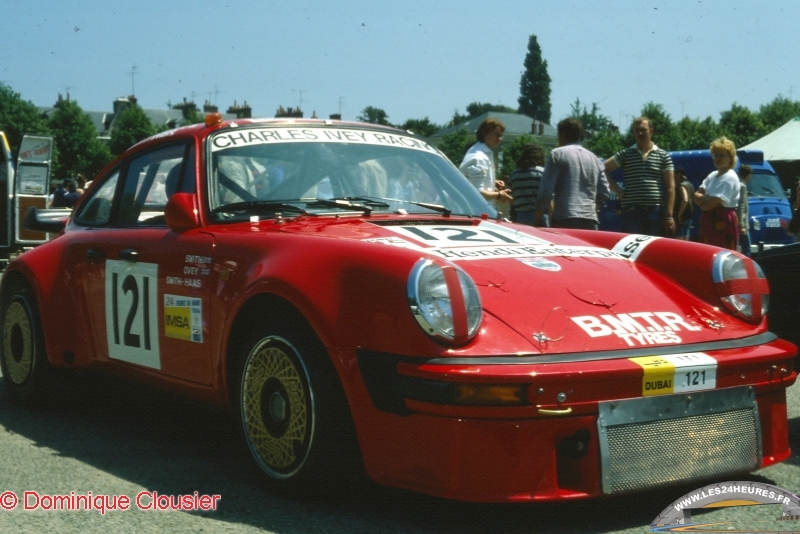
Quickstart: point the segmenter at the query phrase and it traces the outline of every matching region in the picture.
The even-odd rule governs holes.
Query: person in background
[[[740,182],[740,195],[737,210],[738,223],[740,228],[739,241],[739,247],[741,252],[745,255],[749,257],[751,253],[751,245],[749,237],[749,208],[747,184],[752,173],[752,169],[748,164],[743,164],[740,168],[738,174]]]
[[[67,192],[65,187],[71,180],[67,177],[56,189],[53,193],[52,199],[49,206],[51,208],[63,208],[67,207],[64,197]]]
[[[694,195],[694,203],[701,208],[699,235],[700,242],[736,251],[739,231],[736,210],[738,205],[741,186],[737,175],[733,170],[736,163],[736,149],[734,143],[725,137],[721,137],[712,142],[710,149],[716,170],[709,174],[704,180]]]
[[[73,208],[82,195],[77,192],[77,185],[75,181],[71,179],[67,181],[67,191],[64,195],[64,201],[67,208]]]
[[[536,200],[543,171],[544,159],[544,150],[537,143],[529,143],[524,146],[516,163],[516,168],[512,172],[508,180],[513,198],[512,211],[515,215],[515,222],[533,226],[536,210]],[[542,215],[541,226],[549,226],[549,214],[552,209]]]
[[[537,209],[535,217],[535,225],[539,226],[544,213],[550,209],[551,201],[553,201],[552,227],[597,230],[599,226],[597,211],[609,195],[609,188],[602,164],[597,156],[579,144],[583,134],[582,124],[577,118],[571,117],[558,122],[557,129],[559,147],[552,150],[547,157],[537,198]]]
[[[493,150],[499,146],[502,140],[505,127],[502,122],[494,118],[488,118],[481,123],[476,132],[477,141],[466,153],[459,168],[462,173],[482,195],[486,199],[494,202],[494,207],[502,212],[503,204],[509,205],[513,199],[505,189],[497,190],[496,173]]]
[[[675,187],[676,191],[673,215],[676,222],[676,231],[674,237],[683,240],[688,240],[690,235],[690,229],[694,214],[694,205],[693,198],[695,190],[693,186],[686,176],[684,169],[677,167],[674,171]]]
[[[87,187],[87,181],[86,177],[82,174],[78,174],[76,181],[76,191],[82,196]]]
[[[636,139],[636,144],[624,149],[605,161],[605,171],[607,175],[621,166],[624,172],[625,189],[620,188],[612,179],[609,187],[620,197],[622,232],[657,236],[672,236],[676,228],[673,212],[675,189],[673,173],[673,164],[670,154],[653,143],[652,138],[654,130],[648,117],[640,117],[634,120],[632,128]]]

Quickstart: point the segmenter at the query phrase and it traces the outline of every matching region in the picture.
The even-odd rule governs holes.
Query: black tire
[[[18,279],[9,282],[0,296],[0,325],[2,336],[0,343],[0,367],[10,400],[19,404],[31,404],[42,401],[49,382],[51,371],[46,354],[38,306],[33,292],[27,283]]]
[[[337,375],[322,344],[309,328],[281,327],[273,324],[271,328],[261,327],[253,329],[241,345],[234,402],[239,413],[244,439],[256,463],[266,475],[268,484],[282,493],[309,496],[325,495],[345,479],[359,478],[363,470],[348,407]]]

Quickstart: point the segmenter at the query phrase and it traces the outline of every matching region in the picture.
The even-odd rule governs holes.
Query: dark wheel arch
[[[231,403],[237,416],[242,436],[256,462],[265,474],[267,484],[283,493],[326,494],[341,486],[343,479],[359,480],[363,478],[363,466],[350,410],[340,380],[327,351],[310,325],[296,308],[281,298],[270,295],[261,295],[253,298],[242,307],[232,327],[228,343],[227,382]],[[277,466],[261,454],[272,455],[273,447],[294,448],[288,456],[298,455]],[[264,377],[265,368],[282,368],[281,377]],[[247,372],[262,377],[255,382],[247,380]],[[273,434],[269,445],[264,445],[265,432]],[[289,401],[288,389],[296,390],[295,400]],[[287,438],[285,432],[293,432],[294,438]],[[305,435],[306,442],[298,436]]]

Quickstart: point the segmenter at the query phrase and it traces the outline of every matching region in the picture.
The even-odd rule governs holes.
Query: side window
[[[143,155],[131,160],[124,180],[119,208],[118,226],[165,226],[164,211],[168,198],[178,190],[182,182],[190,181],[194,185],[193,180],[182,180],[183,161],[187,150],[187,145],[173,145]]]
[[[80,224],[92,226],[106,226],[110,223],[111,208],[115,192],[119,177],[119,170],[116,170],[103,184],[100,188],[96,190],[92,197],[86,201],[82,203],[80,212],[75,217],[76,222]]]

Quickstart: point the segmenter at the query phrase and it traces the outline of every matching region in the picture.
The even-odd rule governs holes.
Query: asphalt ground
[[[4,385],[0,384],[0,505],[10,505],[9,491],[18,499],[15,510],[0,510],[0,532],[41,533],[57,532],[282,533],[471,533],[500,532],[505,533],[636,533],[649,532],[649,523],[673,501],[699,486],[693,485],[603,499],[543,504],[488,505],[452,502],[379,486],[363,478],[349,484],[335,481],[325,497],[284,498],[270,493],[239,439],[235,423],[225,411],[117,378],[73,375],[49,402],[37,407],[19,407],[8,402]],[[800,522],[775,522],[782,510],[779,505],[719,509],[693,518],[708,522],[726,522],[720,529],[800,530]],[[77,511],[45,510],[47,496],[72,494],[129,498],[129,509],[112,511],[86,510]],[[137,509],[135,498],[143,491],[142,505],[150,504],[153,491],[161,495],[220,495],[217,509],[205,511],[162,511]],[[775,485],[796,493],[800,492],[800,454],[795,454],[787,461],[742,478]],[[800,452],[800,388],[789,388],[789,428],[793,450]]]

